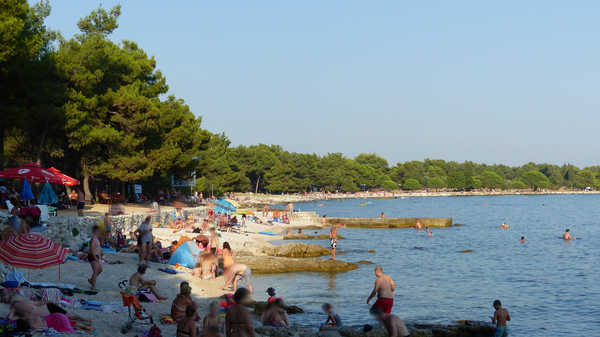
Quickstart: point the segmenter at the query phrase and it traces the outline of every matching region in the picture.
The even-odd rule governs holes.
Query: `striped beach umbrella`
[[[43,269],[55,265],[59,265],[59,280],[60,278],[60,264],[65,260],[67,252],[62,246],[41,235],[33,233],[14,235],[0,241],[0,260],[9,265],[16,267],[20,267],[30,269]]]

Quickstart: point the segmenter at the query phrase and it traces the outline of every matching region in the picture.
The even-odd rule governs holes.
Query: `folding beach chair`
[[[154,325],[152,315],[146,313],[145,309],[141,305],[138,299],[136,294],[128,290],[127,281],[123,281],[118,284],[121,289],[120,293],[122,297],[123,305],[128,308],[128,320],[126,324],[121,328],[121,333],[125,334],[130,331],[135,323],[137,322],[144,325]]]

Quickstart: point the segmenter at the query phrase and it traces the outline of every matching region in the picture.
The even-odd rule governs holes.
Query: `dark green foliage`
[[[410,179],[407,179],[402,187],[405,190],[409,190],[409,191],[413,190],[417,190],[421,188],[422,187],[418,180],[412,178],[408,178]]]

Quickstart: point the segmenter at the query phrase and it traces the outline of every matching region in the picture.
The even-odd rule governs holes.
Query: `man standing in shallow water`
[[[496,310],[492,319],[492,324],[496,324],[496,331],[494,337],[508,337],[507,322],[508,321],[512,320],[508,311],[502,307],[500,300],[496,300],[493,302],[493,306]]]
[[[330,234],[330,245],[332,260],[335,260],[336,255],[337,243],[337,230],[339,226],[340,225],[334,224],[331,225]]]
[[[367,305],[373,297],[377,296],[377,300],[372,307],[377,307],[381,309],[385,314],[390,314],[393,306],[395,290],[395,284],[391,277],[383,273],[382,266],[375,266],[375,273],[376,277],[375,284],[373,290],[367,300]]]

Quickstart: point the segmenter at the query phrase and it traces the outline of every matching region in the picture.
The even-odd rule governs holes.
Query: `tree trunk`
[[[260,176],[258,176],[255,189],[255,193],[258,193],[258,189],[260,178]]]
[[[40,136],[40,143],[37,154],[36,159],[36,163],[41,166],[42,166],[41,159],[43,148],[45,144],[48,131],[48,127],[47,124]]]
[[[91,194],[89,185],[90,181],[90,175],[86,163],[83,159],[81,164],[83,177],[83,190],[85,195],[85,199],[86,201],[90,201],[92,197]]]
[[[4,141],[4,135],[5,129],[4,125],[0,125],[0,169],[3,169],[5,164]]]

